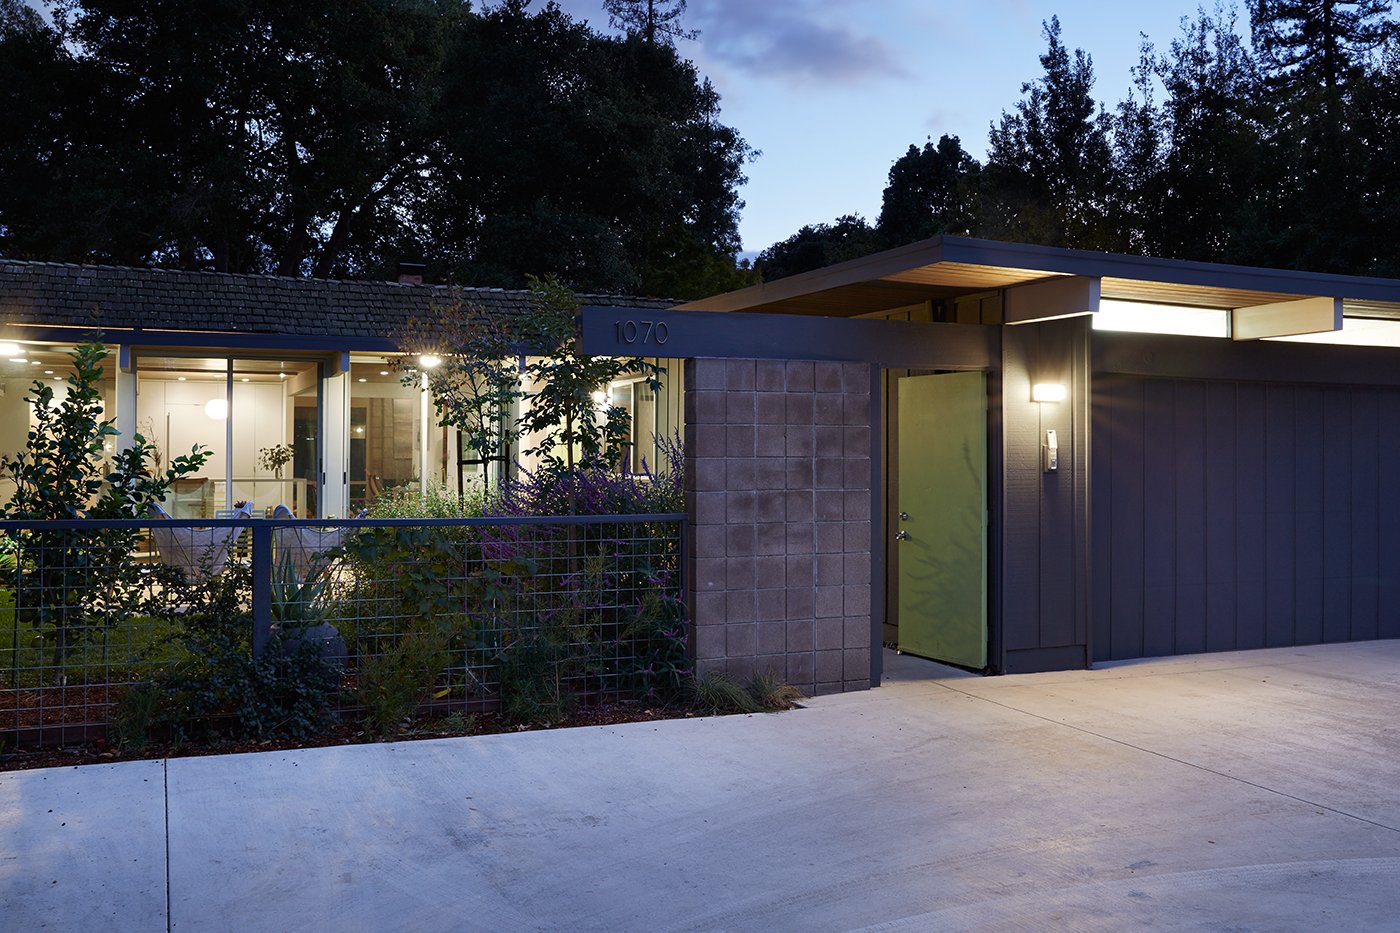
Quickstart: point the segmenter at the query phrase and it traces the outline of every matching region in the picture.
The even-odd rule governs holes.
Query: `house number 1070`
[[[648,321],[620,320],[614,322],[615,338],[619,343],[630,344],[640,343],[645,344],[653,343],[661,346],[667,342],[669,335],[669,329],[667,323],[660,321]]]

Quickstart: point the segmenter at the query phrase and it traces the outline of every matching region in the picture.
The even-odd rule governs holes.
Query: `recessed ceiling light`
[[[182,382],[187,381],[187,377],[179,376],[181,377],[177,377],[177,381],[181,381]]]
[[[242,377],[240,382],[246,383],[250,381],[249,377]]]
[[[7,356],[13,356],[18,355],[24,352],[19,345],[12,343],[0,343],[0,354]]]
[[[379,375],[382,376],[386,376],[390,375],[390,371],[379,371]]]
[[[10,358],[9,362],[21,364],[25,364],[29,362],[26,358],[20,357],[15,358]]]
[[[358,381],[360,383],[367,383],[368,380],[365,378],[359,378]]]
[[[284,381],[287,377],[287,374],[284,372],[279,372],[279,379],[283,379]]]
[[[52,381],[62,381],[62,378],[58,376],[54,376]]]
[[[45,370],[44,373],[46,375],[53,375],[54,371],[50,370]]]
[[[36,360],[32,360],[30,361],[31,365],[42,365],[41,361]]]

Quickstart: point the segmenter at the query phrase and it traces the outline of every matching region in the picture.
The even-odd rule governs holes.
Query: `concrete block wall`
[[[869,688],[871,655],[871,570],[870,369],[866,364],[696,359],[685,362],[685,435],[687,454],[687,507],[690,515],[689,572],[694,647],[699,674],[720,668],[742,680],[764,669],[811,694]]]

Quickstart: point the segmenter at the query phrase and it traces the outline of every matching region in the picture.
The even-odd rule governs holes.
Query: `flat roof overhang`
[[[1303,272],[1190,261],[1172,260],[948,236],[943,236],[751,287],[678,305],[676,309],[800,314],[843,317],[868,314],[1070,276],[1098,279],[1101,298],[1209,308],[1234,309],[1320,297],[1341,299],[1347,316],[1400,319],[1400,280]]]

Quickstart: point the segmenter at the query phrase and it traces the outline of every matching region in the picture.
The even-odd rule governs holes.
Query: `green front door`
[[[901,651],[977,669],[987,666],[986,460],[986,387],[982,372],[904,377],[898,381],[898,516],[894,524],[898,570],[898,638]]]

